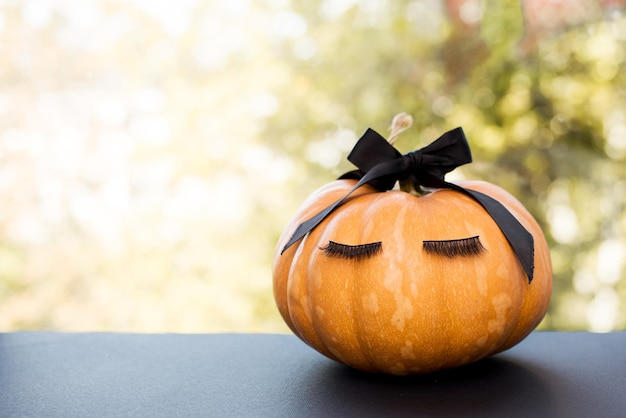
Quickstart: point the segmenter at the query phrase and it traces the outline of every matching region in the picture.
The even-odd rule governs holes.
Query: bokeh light
[[[318,187],[351,168],[344,157],[367,126],[384,133],[396,112],[412,113],[416,125],[396,144],[403,152],[426,144],[445,130],[462,124],[470,141],[475,163],[454,172],[450,178],[478,178],[499,184],[518,197],[540,221],[551,245],[555,274],[554,299],[543,329],[586,329],[603,332],[626,327],[626,1],[506,0],[307,1],[299,0],[229,1],[1,0],[0,9],[0,331],[31,329],[161,332],[287,332],[272,302],[271,261],[278,234],[303,200]]]

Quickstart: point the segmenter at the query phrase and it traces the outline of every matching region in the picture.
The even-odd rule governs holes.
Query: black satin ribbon
[[[380,191],[390,190],[398,180],[409,180],[417,187],[452,189],[469,196],[479,203],[492,217],[510,244],[527,275],[529,283],[532,281],[534,272],[534,242],[533,237],[502,204],[484,193],[464,188],[444,180],[444,175],[457,167],[472,161],[470,149],[462,128],[457,128],[447,132],[428,146],[404,155],[400,154],[388,141],[370,128],[364,133],[348,156],[348,160],[360,169],[349,172],[340,177],[344,179],[358,179],[356,185],[340,199],[298,226],[290,239],[282,250],[281,254],[289,247],[302,238],[338,207],[357,189],[367,182]]]

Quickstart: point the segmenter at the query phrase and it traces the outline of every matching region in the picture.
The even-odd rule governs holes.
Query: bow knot
[[[412,175],[416,174],[422,165],[423,161],[423,155],[420,149],[406,154],[401,158],[405,161],[406,167],[399,178],[399,180],[404,180],[408,178]]]
[[[356,185],[343,197],[299,225],[281,252],[283,252],[313,229],[333,211],[344,202],[346,198],[366,182],[381,191],[390,190],[397,180],[409,179],[417,186],[452,189],[469,196],[479,203],[490,215],[497,224],[511,246],[525,271],[531,283],[534,271],[534,238],[501,203],[487,195],[477,191],[463,188],[453,183],[446,182],[443,176],[455,168],[472,161],[470,150],[462,128],[456,128],[446,133],[424,148],[402,155],[380,135],[370,128],[364,133],[348,156],[348,160],[360,169],[345,174],[339,179],[358,179]]]

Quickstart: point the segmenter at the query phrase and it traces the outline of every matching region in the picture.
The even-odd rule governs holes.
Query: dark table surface
[[[364,374],[327,359],[291,335],[237,334],[142,334],[19,332],[0,334],[0,416],[51,417],[149,417],[153,416],[176,417],[210,416],[215,417],[322,417],[346,416],[513,417],[626,417],[626,332],[602,334],[553,332],[536,332],[509,351],[462,368],[426,376],[398,377]]]

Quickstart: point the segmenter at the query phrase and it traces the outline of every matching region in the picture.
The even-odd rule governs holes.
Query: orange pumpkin
[[[344,203],[327,216],[300,240],[286,249],[285,245],[300,224],[342,197],[355,186],[356,180],[338,180],[322,187],[308,198],[284,231],[278,243],[273,266],[274,297],[281,315],[291,330],[307,344],[328,357],[358,369],[399,375],[428,373],[469,363],[510,348],[526,337],[539,323],[547,312],[552,286],[552,273],[548,245],[538,224],[518,200],[502,189],[489,183],[476,181],[457,182],[460,187],[484,193],[502,204],[534,238],[534,276],[531,282],[502,231],[483,207],[469,196],[456,190],[438,189],[424,195],[415,195],[399,190],[382,192],[367,183],[357,188]]]

